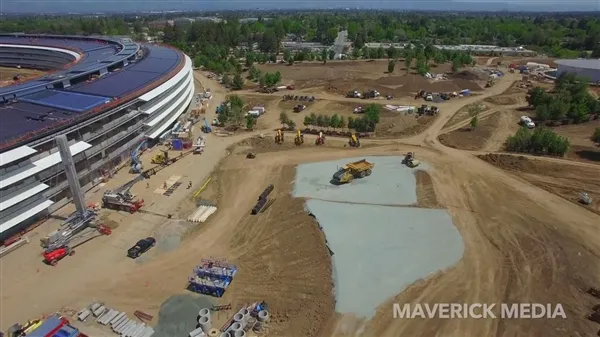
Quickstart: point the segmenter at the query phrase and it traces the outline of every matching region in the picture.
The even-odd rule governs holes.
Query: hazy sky
[[[130,11],[204,10],[251,9],[302,9],[313,8],[317,9],[336,8],[356,8],[422,10],[458,10],[497,11],[501,10],[518,11],[600,11],[600,0],[506,0],[502,1],[492,0],[419,0],[415,1],[395,0],[326,0],[316,1],[278,0],[163,0],[159,1],[151,0],[43,0],[0,0],[0,11],[4,13],[26,12],[31,13],[46,13]]]

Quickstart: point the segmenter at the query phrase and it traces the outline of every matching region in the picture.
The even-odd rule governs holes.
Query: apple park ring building
[[[23,230],[69,202],[71,195],[55,139],[56,135],[66,135],[83,191],[88,191],[122,164],[129,161],[132,151],[159,140],[189,107],[195,91],[191,58],[171,47],[154,44],[140,44],[125,38],[12,34],[0,34],[0,67],[27,68],[47,71],[38,77],[10,83],[0,88],[0,95],[3,101],[0,105],[0,239],[5,238]]]

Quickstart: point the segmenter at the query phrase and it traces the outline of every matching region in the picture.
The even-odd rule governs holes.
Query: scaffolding
[[[201,259],[202,263],[194,268],[192,276],[189,277],[189,284],[188,289],[195,292],[207,295],[211,295],[217,297],[221,297],[224,293],[232,281],[237,271],[237,267],[235,265],[227,263],[224,259],[214,259]]]

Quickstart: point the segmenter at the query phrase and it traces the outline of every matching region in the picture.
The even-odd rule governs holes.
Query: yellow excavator
[[[297,130],[297,133],[294,139],[294,141],[295,145],[299,146],[303,144],[304,142],[304,138],[300,131],[301,130]]]
[[[284,142],[284,134],[282,130],[280,129],[278,129],[275,138],[275,142],[278,144],[280,144]]]
[[[356,148],[360,147],[360,141],[356,133],[350,137],[350,138],[348,143],[350,147],[356,147]]]
[[[369,162],[365,159],[357,161],[349,163],[343,167],[338,169],[338,170],[333,176],[331,182],[336,185],[344,184],[349,183],[355,178],[363,178],[372,174],[372,170],[374,167],[374,163]]]
[[[154,156],[153,157],[151,161],[154,164],[163,165],[167,163],[169,159],[168,151],[164,150],[159,150],[162,151]]]

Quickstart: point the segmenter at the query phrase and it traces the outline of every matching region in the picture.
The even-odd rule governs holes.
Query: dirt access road
[[[599,216],[478,159],[471,153],[445,147],[436,140],[444,125],[462,106],[484,98],[480,96],[451,102],[425,132],[395,143],[366,140],[364,149],[315,147],[258,154],[257,160],[245,160],[243,151],[229,155],[223,163],[217,164],[218,158],[225,157],[226,146],[240,139],[209,136],[207,153],[165,170],[156,183],[173,174],[184,174],[196,184],[201,183],[218,164],[220,171],[213,173],[219,186],[205,197],[218,200],[220,209],[209,223],[192,234],[174,250],[154,253],[146,262],[134,263],[123,256],[125,247],[134,240],[149,234],[164,222],[147,215],[123,216],[123,220],[112,236],[90,242],[74,257],[62,261],[57,268],[43,267],[38,246],[28,245],[2,259],[2,328],[41,313],[54,311],[60,306],[79,308],[94,300],[102,300],[121,310],[141,310],[156,314],[161,303],[171,295],[184,292],[185,281],[192,267],[204,256],[228,257],[243,266],[226,299],[235,304],[266,298],[274,306],[272,335],[277,336],[427,336],[588,336],[594,333],[594,325],[582,317],[593,302],[579,290],[599,281],[600,241],[598,231]],[[398,155],[406,151],[415,151],[418,157],[432,166],[430,173],[438,204],[448,209],[465,242],[465,253],[462,260],[452,268],[416,283],[381,307],[374,319],[367,323],[335,315],[330,302],[331,292],[327,293],[328,269],[322,262],[326,260],[314,227],[287,222],[303,215],[285,201],[272,209],[265,221],[248,219],[247,211],[267,183],[276,182],[278,199],[285,196],[293,178],[287,166],[303,162],[372,154]],[[519,302],[562,303],[568,316],[567,320],[513,320],[483,319],[479,320],[393,319],[392,302],[407,303],[488,303]],[[138,192],[160,212],[185,207],[188,193],[180,189],[170,198],[156,197],[142,189]],[[507,76],[483,96],[497,95],[510,86],[511,78]],[[219,87],[210,83],[214,96]]]

